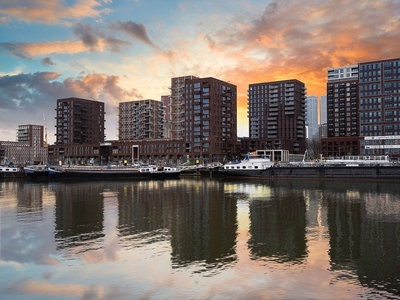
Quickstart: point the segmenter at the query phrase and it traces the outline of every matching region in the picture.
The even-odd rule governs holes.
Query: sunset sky
[[[145,99],[160,100],[162,95],[167,95],[172,77],[191,75],[216,78],[238,86],[238,136],[248,136],[247,103],[247,89],[249,84],[258,82],[291,79],[298,79],[306,84],[308,95],[325,95],[327,68],[349,65],[365,61],[400,57],[400,0],[338,0],[332,1],[310,0],[295,1],[287,0],[224,0],[218,1],[182,0],[0,0],[0,141],[15,141],[17,125],[29,124],[46,125],[49,144],[55,141],[55,111],[57,98],[74,97],[97,100],[106,102],[106,140],[117,139],[118,125],[118,102]]]

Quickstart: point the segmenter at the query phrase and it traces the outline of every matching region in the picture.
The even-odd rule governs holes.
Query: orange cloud
[[[398,42],[400,38],[400,21],[397,13],[400,9],[399,1],[390,0],[384,1],[362,1],[356,5],[351,5],[347,0],[339,0],[334,2],[318,1],[275,1],[271,2],[260,15],[244,24],[244,19],[234,19],[230,28],[219,31],[210,32],[207,36],[209,48],[216,52],[225,52],[226,61],[237,63],[229,65],[220,73],[220,77],[227,77],[234,73],[239,92],[238,99],[239,110],[246,110],[247,100],[246,92],[249,84],[266,81],[272,81],[295,78],[305,83],[309,94],[320,96],[326,94],[326,88],[327,68],[344,66],[366,61],[398,57]]]
[[[87,49],[83,42],[79,41],[74,42],[70,41],[56,41],[54,42],[35,43],[25,44],[21,45],[20,50],[32,57],[39,55],[48,55],[54,53],[61,53],[74,54],[86,51]]]
[[[27,22],[33,22],[54,24],[64,20],[78,20],[87,17],[100,17],[102,13],[107,13],[110,11],[106,9],[100,10],[96,8],[102,5],[97,0],[78,0],[73,6],[68,6],[63,3],[65,1],[57,0],[49,1],[45,0],[29,1],[29,3],[26,1],[17,0],[12,4],[15,6],[0,9],[0,15],[4,15],[8,17],[13,18]]]

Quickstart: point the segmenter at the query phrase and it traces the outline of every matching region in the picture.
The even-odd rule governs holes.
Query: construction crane
[[[45,137],[44,146],[47,147],[48,145],[47,134],[47,130],[46,123],[45,114],[43,114],[44,126],[45,133]]]

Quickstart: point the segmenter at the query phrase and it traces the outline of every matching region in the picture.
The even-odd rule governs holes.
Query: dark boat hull
[[[0,179],[7,179],[22,178],[26,178],[26,175],[24,171],[20,171],[16,172],[0,172]]]
[[[58,171],[50,170],[49,175],[49,179],[105,179],[109,180],[114,179],[158,179],[175,178],[179,178],[179,172],[173,172],[169,173],[161,172],[141,172],[135,169],[127,170],[119,169],[121,170],[116,170],[105,168],[98,170],[84,170],[70,169],[66,169],[62,171]]]
[[[248,171],[247,173],[234,170],[220,170],[220,174],[229,177],[255,177],[269,179],[374,179],[378,180],[383,179],[396,180],[396,179],[400,180],[400,165],[394,166],[314,166],[316,167],[310,166],[272,167],[261,172],[259,171],[252,174]]]

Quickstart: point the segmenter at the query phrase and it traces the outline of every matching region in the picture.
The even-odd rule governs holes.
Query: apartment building
[[[0,141],[0,164],[7,164],[11,163],[23,165],[26,164],[47,164],[48,158],[48,148],[44,141],[44,126],[27,124],[29,125],[19,125],[17,129],[17,141]]]
[[[145,139],[149,140],[156,139],[160,139],[164,138],[164,129],[165,111],[163,103],[161,101],[148,99],[146,100],[138,100],[119,103],[119,140],[123,141],[130,140],[138,140]]]
[[[360,155],[389,155],[393,158],[400,158],[400,58],[364,62],[349,66],[328,69],[327,96],[327,121],[328,137],[321,140],[321,153],[325,156]]]
[[[55,133],[57,145],[65,145],[89,143],[96,144],[105,141],[105,103],[97,101],[71,97],[71,98],[57,99],[56,116],[56,133]]]
[[[294,79],[288,80],[249,84],[248,95],[249,138],[249,150],[266,149],[283,149],[295,154],[304,153],[306,146],[305,115],[306,107],[306,88],[303,82]]]
[[[72,139],[73,130],[69,131],[67,126],[77,120],[83,121],[81,114],[76,117],[71,109],[73,105],[71,98],[60,99],[57,108],[57,128],[58,144],[49,147],[49,154],[51,158],[51,163],[63,163],[70,162],[74,164],[128,162],[159,163],[163,162],[182,163],[189,161],[193,163],[199,163],[222,162],[230,159],[237,149],[237,89],[235,85],[211,77],[201,78],[194,76],[184,76],[171,79],[171,95],[162,97],[163,101],[149,100],[140,100],[121,103],[119,107],[119,141],[79,141],[79,135]],[[100,112],[104,112],[104,107],[97,110],[97,119],[101,121]],[[105,127],[99,122],[99,131]],[[168,134],[164,135],[165,128],[169,129]],[[72,141],[77,143],[69,144],[61,144]],[[167,104],[166,110],[163,103]],[[165,110],[169,112],[166,116]]]
[[[321,152],[325,157],[349,155],[359,155],[360,146],[358,112],[358,65],[351,65],[327,69],[327,94],[326,96],[327,134],[326,138],[321,139]]]
[[[388,155],[392,157],[400,158],[400,57],[394,59],[390,59],[366,62],[359,63],[359,94],[360,134],[363,138],[361,146],[361,155]]]

